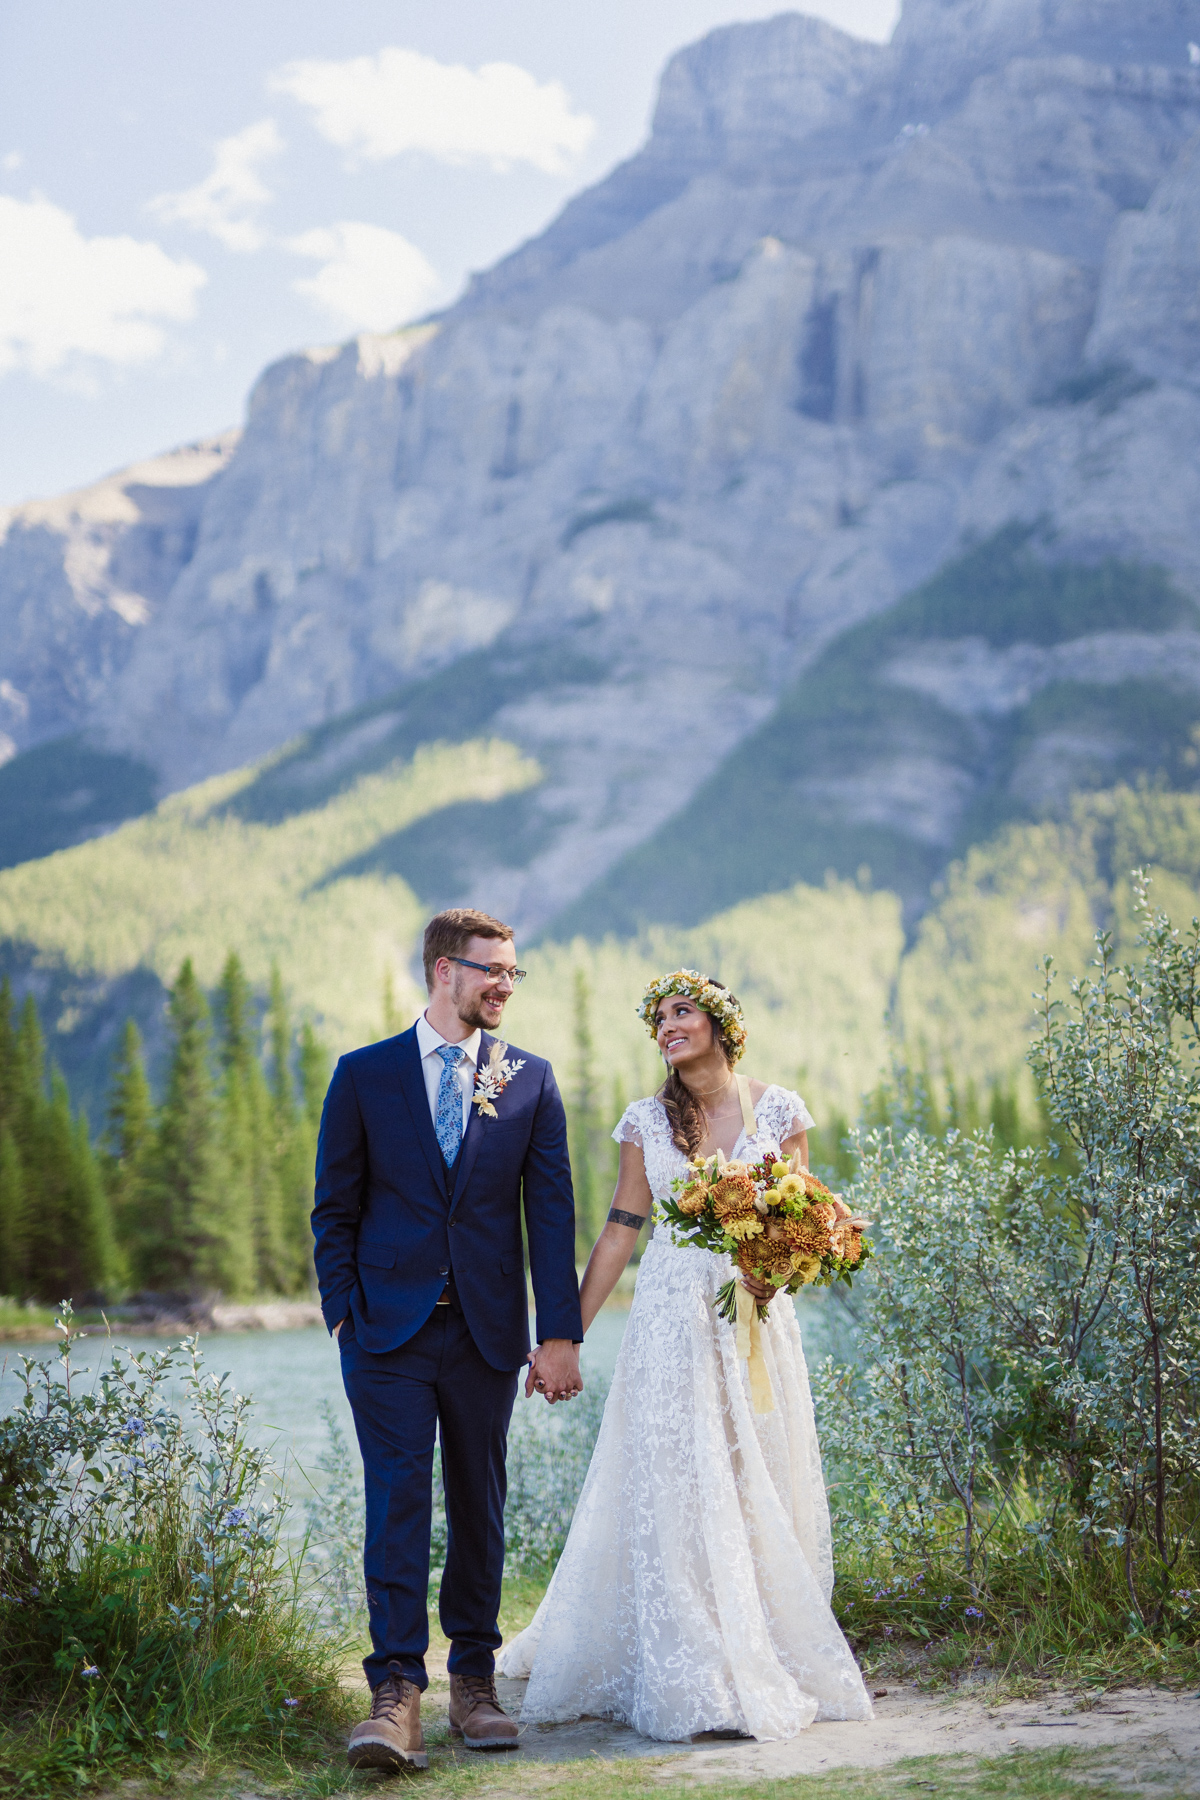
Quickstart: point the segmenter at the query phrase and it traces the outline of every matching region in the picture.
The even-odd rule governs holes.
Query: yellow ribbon
[[[774,1411],[774,1401],[768,1373],[762,1351],[762,1327],[755,1298],[739,1281],[735,1289],[736,1304],[736,1351],[739,1358],[747,1360],[753,1410],[757,1414],[766,1414]]]

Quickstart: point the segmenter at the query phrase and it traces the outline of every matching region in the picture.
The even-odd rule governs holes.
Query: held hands
[[[525,1387],[525,1397],[529,1399],[536,1390],[551,1404],[559,1400],[568,1400],[574,1395],[583,1391],[583,1381],[579,1367],[578,1347],[569,1340],[546,1339],[529,1356],[529,1370]]]

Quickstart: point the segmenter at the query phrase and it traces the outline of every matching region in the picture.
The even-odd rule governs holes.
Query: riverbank
[[[75,1316],[79,1329],[111,1331],[115,1335],[174,1338],[197,1333],[294,1330],[323,1324],[319,1303],[314,1299],[285,1299],[272,1295],[245,1302],[228,1302],[218,1295],[198,1298],[150,1293],[110,1307],[80,1307]],[[55,1309],[30,1302],[0,1300],[0,1343],[52,1343],[62,1336],[55,1327]],[[626,1312],[631,1304],[636,1278],[635,1266],[624,1271],[606,1306]],[[529,1298],[533,1310],[532,1289]]]
[[[219,1298],[179,1301],[165,1299],[99,1308],[81,1308],[75,1315],[75,1326],[88,1332],[105,1331],[118,1336],[177,1338],[197,1333],[294,1330],[322,1324],[320,1308],[316,1301],[281,1299],[277,1297],[242,1303],[225,1302]],[[0,1307],[0,1343],[41,1343],[58,1341],[62,1337],[55,1325],[55,1309],[25,1304],[8,1303]]]

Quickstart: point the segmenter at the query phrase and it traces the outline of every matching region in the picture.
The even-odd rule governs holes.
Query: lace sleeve
[[[636,1102],[627,1108],[611,1135],[613,1140],[619,1143],[630,1142],[644,1149],[641,1127]]]
[[[802,1098],[792,1090],[777,1089],[773,1098],[775,1102],[774,1111],[778,1134],[778,1141],[782,1143],[801,1132],[813,1129],[815,1122]]]

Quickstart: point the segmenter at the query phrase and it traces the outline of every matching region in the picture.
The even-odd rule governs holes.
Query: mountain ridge
[[[478,827],[453,895],[506,909],[525,932],[562,929],[639,855],[670,885],[664,848],[704,792],[787,724],[789,698],[840,637],[892,609],[975,546],[1025,531],[1030,556],[1095,572],[1119,562],[1135,595],[1160,567],[1186,601],[1200,600],[1200,321],[1196,308],[1200,80],[1186,49],[1200,34],[1200,0],[1153,0],[1134,20],[1110,0],[910,0],[891,46],[864,45],[797,13],[714,32],[667,65],[649,143],[434,321],[282,359],[256,384],[241,437],[7,518],[0,532],[0,727],[17,753],[0,773],[0,849],[31,842],[6,799],[44,756],[43,849],[112,826],[111,810],[269,756],[290,739],[313,740],[283,762],[303,784],[308,757],[370,758],[473,697],[480,721],[543,771],[506,823]],[[853,875],[860,833],[896,802],[885,773],[906,759],[912,782],[905,905],[962,845],[957,827],[921,824],[941,789],[979,799],[970,716],[958,756],[911,757],[897,739],[834,790],[830,866]],[[1183,712],[1169,745],[1132,723],[1132,748],[1099,750],[1080,780],[1164,772],[1188,786]],[[908,693],[960,683],[969,653],[931,641],[909,647]],[[1128,617],[1126,653],[1163,689],[1161,635]],[[1038,742],[1095,736],[1081,695],[1068,722],[1046,720]],[[1081,629],[1076,688],[1115,666]],[[1184,654],[1166,685],[1192,692]],[[1062,650],[1055,681],[1070,681],[1072,651]],[[86,755],[109,758],[88,787]]]

